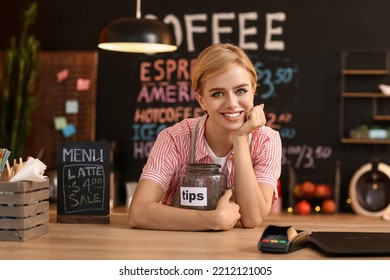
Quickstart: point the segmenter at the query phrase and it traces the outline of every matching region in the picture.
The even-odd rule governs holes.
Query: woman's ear
[[[258,84],[255,84],[253,87],[253,94],[254,96],[257,95]]]
[[[203,111],[206,111],[206,107],[203,100],[202,95],[197,92],[193,93],[195,94],[195,97],[198,102],[200,106]]]

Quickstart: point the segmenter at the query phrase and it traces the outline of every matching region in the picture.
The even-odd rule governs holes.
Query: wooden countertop
[[[12,241],[0,241],[0,259],[17,260],[118,260],[149,260],[153,259],[178,260],[249,260],[266,259],[270,260],[289,259],[303,260],[310,259],[315,260],[328,258],[320,252],[309,247],[287,254],[266,254],[259,251],[257,247],[257,243],[265,227],[271,224],[283,226],[293,226],[297,229],[311,231],[361,231],[390,232],[390,222],[377,217],[367,217],[350,214],[301,216],[288,214],[272,215],[266,218],[260,227],[253,229],[235,228],[231,231],[211,232],[197,232],[165,231],[130,229],[127,224],[127,214],[125,208],[111,209],[110,224],[61,224],[56,222],[56,211],[50,211],[49,233],[26,242]],[[375,257],[375,259],[387,259],[380,257]]]

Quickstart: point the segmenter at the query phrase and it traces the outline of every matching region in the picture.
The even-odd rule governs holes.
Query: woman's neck
[[[232,135],[231,133],[224,130],[212,127],[209,127],[206,121],[205,131],[204,135],[207,142],[209,146],[217,157],[223,157],[227,156],[232,149],[233,148],[232,139]]]

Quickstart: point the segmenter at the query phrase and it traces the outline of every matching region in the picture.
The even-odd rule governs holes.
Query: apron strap
[[[194,128],[194,129],[191,134],[191,144],[190,149],[191,147],[190,154],[190,163],[195,163],[195,155],[196,143],[198,135],[199,125],[202,118],[200,118],[197,122]]]

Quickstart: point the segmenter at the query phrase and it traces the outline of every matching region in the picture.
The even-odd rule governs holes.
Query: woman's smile
[[[228,119],[230,119],[234,120],[239,119],[241,115],[244,112],[236,112],[234,113],[222,113],[222,115]]]

